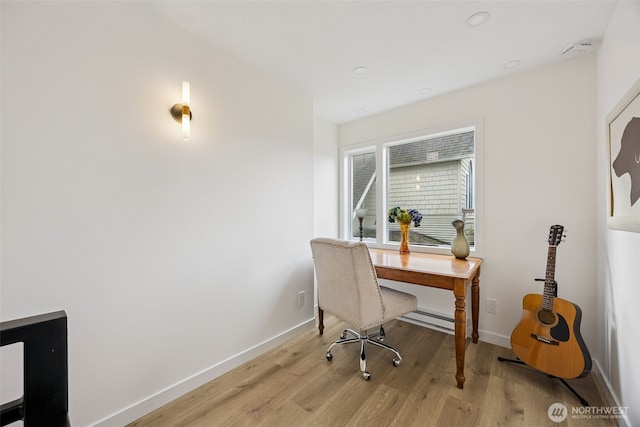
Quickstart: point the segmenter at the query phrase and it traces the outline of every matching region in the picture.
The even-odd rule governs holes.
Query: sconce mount
[[[171,115],[176,122],[181,123],[182,123],[182,121],[183,113],[186,114],[188,111],[189,119],[192,120],[192,114],[191,110],[189,106],[178,103],[173,105],[170,110]],[[184,109],[186,109],[186,112],[183,112],[183,110]]]

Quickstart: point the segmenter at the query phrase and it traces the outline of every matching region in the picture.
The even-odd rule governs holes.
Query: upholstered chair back
[[[315,267],[317,282],[317,294],[319,308],[332,314],[338,318],[362,330],[378,325],[384,320],[385,309],[380,288],[367,246],[361,242],[345,241],[327,238],[317,238],[310,241]]]

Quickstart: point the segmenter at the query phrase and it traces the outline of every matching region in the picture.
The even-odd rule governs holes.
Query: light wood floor
[[[134,422],[130,426],[273,426],[490,426],[618,426],[617,420],[606,418],[580,418],[571,411],[583,406],[560,382],[528,367],[496,361],[498,356],[514,358],[511,350],[485,343],[467,343],[464,390],[457,389],[455,378],[454,336],[397,320],[385,325],[386,342],[397,347],[404,358],[399,368],[392,365],[392,353],[373,346],[367,346],[367,366],[372,375],[371,381],[365,381],[359,372],[358,344],[334,347],[332,362],[325,359],[326,347],[339,336],[344,324],[325,314],[325,331],[323,337],[314,329],[247,363]],[[591,373],[586,378],[567,381],[594,407],[611,406],[597,385],[595,374]],[[552,422],[547,414],[550,404],[563,403],[568,410],[568,417],[561,423]]]

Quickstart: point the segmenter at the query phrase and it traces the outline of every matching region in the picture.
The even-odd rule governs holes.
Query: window
[[[363,228],[363,236],[367,238],[376,238],[375,222],[376,210],[376,155],[375,151],[367,151],[369,152],[357,153],[350,156],[351,183],[351,212],[353,212],[351,228],[352,232],[351,237],[359,237],[360,233],[360,227],[359,220],[356,215],[357,209],[364,209]]]
[[[410,227],[410,243],[413,249],[435,251],[448,250],[456,234],[451,222],[456,219],[463,219],[465,223],[465,234],[473,251],[478,231],[476,202],[480,200],[477,171],[480,122],[476,122],[441,130],[421,133],[413,137],[396,140],[391,139],[360,147],[346,147],[343,151],[343,168],[342,172],[343,192],[342,202],[344,239],[360,239],[360,222],[356,215],[356,209],[367,209],[363,221],[362,240],[380,247],[393,247],[400,242],[399,224],[387,222],[388,209],[399,205],[402,209],[418,209],[423,216],[420,227]]]

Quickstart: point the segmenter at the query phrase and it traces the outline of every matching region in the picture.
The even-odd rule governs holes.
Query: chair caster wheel
[[[362,373],[364,379],[368,381],[370,380],[371,376],[372,375],[368,372],[366,371]]]
[[[326,355],[326,359],[329,361],[333,361],[332,360],[333,357],[331,353],[327,353]]]
[[[397,358],[393,358],[395,359],[392,359],[392,362],[395,367],[398,367],[400,365],[401,361],[401,360]]]

